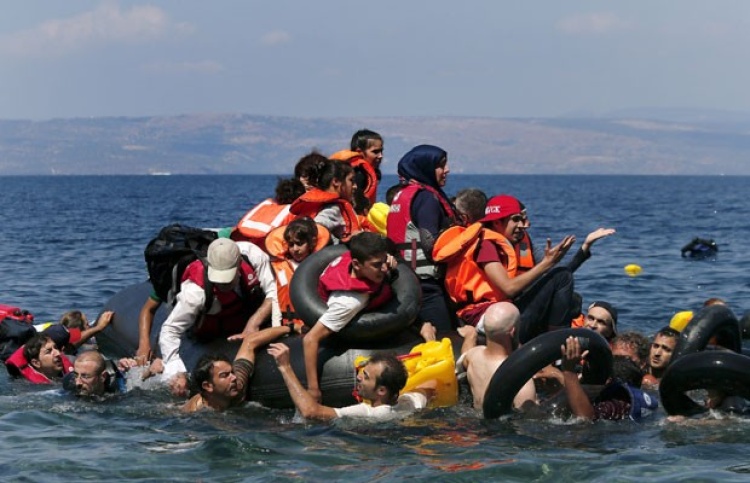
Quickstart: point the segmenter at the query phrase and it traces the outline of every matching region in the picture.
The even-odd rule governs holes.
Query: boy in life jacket
[[[573,415],[580,418],[590,420],[622,420],[626,419],[637,420],[641,418],[658,407],[658,402],[656,398],[640,390],[643,371],[631,360],[625,356],[613,356],[613,374],[605,386],[592,402],[584,390],[580,382],[576,367],[580,366],[581,360],[586,358],[588,351],[582,350],[579,338],[570,336],[561,347],[563,376],[566,395]]]
[[[188,333],[199,340],[208,341],[223,337],[236,340],[256,331],[270,319],[276,300],[276,286],[268,256],[258,247],[248,242],[237,242],[224,238],[218,238],[209,245],[206,264],[201,260],[194,261],[186,268],[175,306],[161,328],[159,340],[164,367],[153,367],[151,371],[157,373],[163,370],[165,379],[170,380],[173,376],[186,370],[179,353],[182,337]],[[207,293],[212,299],[207,308],[206,303]],[[274,321],[273,325],[280,325],[280,319]]]
[[[548,239],[543,259],[530,270],[519,274],[515,245],[521,242],[525,237],[526,218],[520,203],[516,198],[506,195],[500,195],[489,199],[481,225],[475,224],[466,229],[459,227],[452,228],[442,234],[435,247],[433,254],[435,260],[444,261],[447,266],[445,285],[451,299],[461,307],[457,313],[463,321],[482,330],[484,311],[495,302],[512,301],[521,311],[521,323],[519,327],[519,341],[524,343],[549,329],[568,327],[573,317],[573,277],[571,271],[562,267],[554,268],[562,259],[575,241],[575,236],[569,235],[554,247]]]
[[[387,242],[385,238],[377,234],[365,232],[352,237],[349,246],[350,250],[330,263],[322,273],[318,287],[319,294],[327,303],[328,307],[326,311],[305,336],[303,340],[304,356],[309,394],[317,401],[321,400],[318,373],[318,351],[321,341],[340,331],[360,312],[366,309],[372,310],[384,304],[393,296],[387,278],[388,271],[396,267],[396,259],[387,253]]]
[[[308,182],[314,187],[295,200],[290,207],[290,215],[287,221],[302,217],[309,217],[326,228],[337,240],[346,241],[353,235],[361,231],[360,221],[352,205],[353,192],[356,187],[352,167],[346,163],[330,160],[317,153],[311,153],[308,157],[314,160],[314,168],[309,174]]]
[[[298,265],[311,254],[316,252],[329,244],[330,240],[330,235],[325,227],[317,224],[310,218],[304,217],[293,221],[287,226],[274,229],[265,240],[265,247],[271,258],[271,265],[276,279],[277,297],[282,320],[292,322],[301,328],[305,323],[300,319],[296,318],[292,305],[289,290],[292,277]]]
[[[303,184],[296,178],[278,180],[275,191],[275,197],[266,199],[247,212],[238,223],[231,236],[235,241],[248,241],[262,248],[266,237],[273,229],[279,227],[288,219],[291,203],[305,192]]]

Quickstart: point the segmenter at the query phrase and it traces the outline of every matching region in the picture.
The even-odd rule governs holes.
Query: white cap
[[[235,242],[226,238],[220,238],[213,241],[209,246],[207,254],[208,270],[208,280],[214,283],[230,283],[235,279],[241,256],[239,248]]]

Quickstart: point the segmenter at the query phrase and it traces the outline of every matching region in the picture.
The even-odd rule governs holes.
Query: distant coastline
[[[730,175],[750,175],[750,164],[742,162],[750,153],[750,118],[686,116],[684,121],[627,117],[617,118],[552,118],[518,119],[452,117],[408,118],[349,118],[319,119],[223,114],[206,115],[197,114],[171,117],[60,119],[45,121],[0,121],[0,175],[93,175],[280,174],[291,173],[297,160],[314,149],[329,154],[347,147],[352,133],[363,126],[378,131],[385,139],[384,173],[395,173],[398,159],[415,144],[435,144],[449,152],[449,166],[454,174]]]

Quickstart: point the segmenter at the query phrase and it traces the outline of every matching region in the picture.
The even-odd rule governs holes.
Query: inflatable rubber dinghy
[[[352,393],[355,382],[355,359],[359,356],[368,356],[379,351],[390,350],[400,354],[407,354],[416,345],[423,341],[412,330],[401,330],[384,340],[357,343],[355,349],[345,345],[333,338],[322,345],[318,363],[322,365],[320,385],[323,395],[323,403],[336,408],[356,403]],[[125,288],[108,301],[103,310],[113,310],[115,314],[112,323],[97,338],[101,350],[107,355],[113,357],[133,356],[138,346],[138,321],[140,309],[153,289],[148,281]],[[273,358],[262,349],[256,353],[255,374],[251,381],[250,399],[271,408],[290,408],[294,406]],[[185,337],[181,345],[180,354],[187,368],[191,369],[204,353],[219,352],[233,359],[241,343],[218,340],[208,343],[201,343]],[[290,346],[292,367],[302,383],[306,384],[304,361],[301,337],[287,337],[279,340]],[[162,304],[155,316],[151,334],[151,346],[158,348],[157,338],[162,325],[169,313],[169,306]],[[455,355],[459,354],[461,341],[459,336],[453,334],[450,338]],[[445,374],[442,386],[448,388],[452,384],[450,375]],[[422,369],[425,365],[412,361],[413,366]],[[425,361],[428,367],[432,361]]]

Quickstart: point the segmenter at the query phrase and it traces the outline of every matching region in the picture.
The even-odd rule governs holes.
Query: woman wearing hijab
[[[458,223],[455,209],[442,189],[445,184],[449,173],[447,153],[439,147],[428,145],[419,145],[412,149],[402,157],[398,164],[398,171],[403,187],[393,200],[387,220],[387,233],[389,238],[396,243],[405,261],[409,262],[419,277],[423,293],[423,301],[419,316],[419,322],[433,324],[438,331],[449,330],[453,325],[454,315],[449,311],[442,282],[431,256],[433,244],[439,233],[450,226]]]

